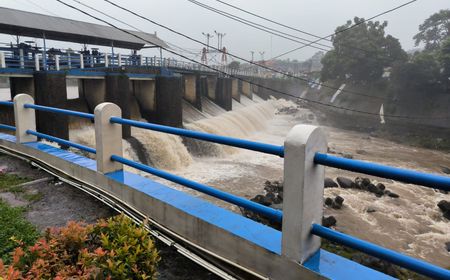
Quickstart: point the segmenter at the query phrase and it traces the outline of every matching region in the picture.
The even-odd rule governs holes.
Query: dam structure
[[[149,220],[148,230],[157,238],[224,279],[392,279],[392,277],[320,248],[322,239],[343,245],[435,279],[450,279],[450,271],[426,262],[322,226],[325,167],[338,168],[450,192],[450,178],[443,176],[328,155],[328,143],[323,129],[317,126],[302,124],[291,129],[282,146],[230,136],[201,122],[207,117],[223,117],[223,122],[230,122],[243,128],[258,126],[258,119],[264,118],[264,105],[273,93],[266,86],[285,92],[302,92],[306,84],[286,79],[265,78],[257,73],[230,69],[222,65],[207,67],[160,57],[145,57],[138,54],[123,55],[113,48],[135,50],[166,45],[154,34],[142,34],[152,45],[104,26],[0,8],[0,32],[15,35],[41,37],[46,39],[113,47],[109,53],[57,52],[20,45],[0,48],[0,76],[3,93],[0,103],[0,151],[29,161],[51,174],[96,198],[101,202],[139,222]],[[183,142],[196,141],[190,148],[194,151],[202,143],[238,148],[283,159],[284,202],[283,209],[275,209],[156,167],[155,160],[138,154],[138,161],[125,154],[124,143],[137,147],[143,142],[136,141],[136,131],[150,131],[181,138]],[[220,201],[257,214],[283,225],[280,231],[204,199],[157,181],[154,176],[191,189]],[[84,143],[76,142],[70,132],[81,127],[90,127],[93,139]],[[255,116],[229,117],[236,110],[255,110]]]

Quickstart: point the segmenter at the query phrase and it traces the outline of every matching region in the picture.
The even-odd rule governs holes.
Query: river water
[[[325,189],[325,197],[341,196],[345,199],[343,208],[338,210],[325,208],[325,214],[335,216],[338,222],[336,229],[363,239],[425,260],[447,268],[450,264],[450,254],[445,247],[445,243],[450,241],[450,221],[445,220],[436,204],[443,199],[450,200],[450,194],[444,194],[428,188],[405,184],[369,176],[364,176],[385,184],[386,188],[398,194],[399,198],[384,196],[380,198],[371,193],[352,189],[333,188]],[[263,192],[264,182],[268,180],[282,180],[283,168],[283,160],[278,157],[250,151],[205,143],[133,128],[132,135],[142,143],[143,149],[137,150],[124,140],[124,150],[127,157],[138,160],[138,153],[145,153],[152,165],[182,176],[249,199]],[[190,120],[186,120],[185,127],[190,129],[281,145],[289,130],[296,124],[317,124],[314,114],[309,109],[301,108],[289,101],[277,100],[255,102],[244,97],[241,101],[242,108],[229,112],[223,112],[216,108],[205,108],[200,116],[193,116],[195,110],[189,109]],[[354,158],[400,167],[441,174],[441,166],[450,166],[450,154],[438,151],[413,147],[396,143],[366,134],[323,126],[328,136],[329,147],[337,153],[352,154]],[[88,145],[93,145],[93,128],[85,128],[71,131],[72,140]],[[173,187],[202,197],[234,211],[239,211],[237,207],[215,200],[191,190],[137,171],[133,171],[149,177]],[[326,167],[326,176],[335,179],[340,175],[352,179],[362,175]],[[368,207],[377,210],[371,213],[366,212]]]

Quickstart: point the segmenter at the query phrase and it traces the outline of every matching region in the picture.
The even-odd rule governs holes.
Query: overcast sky
[[[255,59],[259,58],[258,52],[265,52],[265,59],[278,55],[300,45],[297,43],[288,41],[233,21],[195,5],[185,0],[112,0],[118,3],[171,28],[201,40],[205,40],[202,32],[214,33],[214,29],[226,35],[223,40],[223,44],[231,52],[249,59],[251,50],[255,51]],[[259,0],[223,0],[229,3],[285,24],[323,37],[333,32],[337,26],[342,24],[355,16],[367,18],[406,2],[406,0]],[[408,50],[414,47],[414,42],[412,38],[418,31],[418,25],[424,21],[427,17],[441,9],[450,9],[450,0],[420,0],[410,5],[378,18],[381,21],[387,20],[389,24],[387,28],[388,33],[399,39],[404,49]],[[120,10],[101,0],[79,0],[150,33],[157,32],[158,36],[164,40],[187,49],[200,50],[202,46],[181,37],[137,18]],[[0,0],[0,6],[91,22],[96,21],[53,0]],[[228,7],[214,0],[197,0],[203,3],[274,28],[281,28]],[[303,60],[314,54],[318,50],[311,48],[305,48],[284,57]],[[8,35],[0,35],[0,42],[9,42],[14,39]],[[69,3],[81,7],[90,12],[95,13],[71,0],[63,0]],[[289,30],[283,31],[310,39],[307,35],[299,34]],[[55,42],[56,47],[65,47],[69,45]],[[217,45],[216,37],[211,40],[212,44]],[[80,49],[80,45],[70,45],[72,48]],[[126,27],[119,23],[113,22],[122,27]],[[147,49],[146,54],[152,54]]]

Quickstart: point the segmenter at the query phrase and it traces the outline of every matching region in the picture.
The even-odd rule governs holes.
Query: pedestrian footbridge
[[[37,105],[31,96],[24,94],[15,95],[13,102],[1,102],[0,105],[14,107],[15,125],[0,125],[0,147],[1,151],[29,160],[42,168],[94,196],[111,207],[123,212],[139,222],[148,219],[151,233],[169,245],[177,247],[178,251],[226,279],[391,279],[391,277],[319,248],[322,238],[347,246],[435,279],[450,279],[450,271],[322,226],[324,167],[328,166],[450,191],[450,178],[327,155],[327,140],[321,128],[307,125],[296,125],[288,135],[283,146],[279,146],[209,134],[122,118],[120,107],[112,103],[103,103],[97,106],[93,114]],[[122,126],[132,126],[251,150],[284,158],[284,194],[283,211],[276,210],[245,199],[123,157],[122,150]],[[53,112],[56,118],[60,114],[89,119],[95,123],[96,147],[88,147],[36,131],[35,111]],[[254,212],[275,221],[282,222],[282,231],[276,230],[189,194],[179,191],[140,175],[125,171],[124,165],[168,180]],[[95,160],[73,152],[42,143],[40,138],[58,143],[63,147],[70,147],[95,155]]]

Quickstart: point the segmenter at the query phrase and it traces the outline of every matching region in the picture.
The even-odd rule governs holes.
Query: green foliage
[[[432,15],[424,21],[424,23],[419,26],[419,33],[414,36],[416,46],[418,46],[421,42],[425,44],[425,50],[435,50],[439,48],[441,44],[446,38],[450,36],[450,10],[442,10]]]
[[[6,262],[10,262],[10,255],[13,250],[18,246],[22,244],[26,245],[30,245],[35,242],[39,235],[35,227],[24,219],[23,214],[25,209],[17,207],[10,207],[4,202],[0,200],[0,258]]]
[[[229,63],[228,67],[230,67],[230,68],[235,70],[239,70],[240,66],[240,62],[238,61],[231,61],[233,62]]]
[[[0,174],[0,192],[12,192],[14,193],[23,192],[23,189],[16,187],[18,185],[26,182],[30,180],[29,179],[19,176],[15,174],[10,174],[6,173],[4,174]]]
[[[132,221],[123,215],[100,221],[94,225],[85,225],[81,223],[71,222],[64,228],[47,230],[46,234],[33,245],[24,250],[24,246],[16,248],[12,255],[13,263],[6,267],[0,260],[0,276],[11,280],[18,279],[156,279],[156,266],[160,258],[152,240],[148,233],[143,227],[136,226]]]
[[[412,56],[412,57],[408,62],[395,65],[392,70],[391,81],[392,86],[400,90],[415,90],[419,91],[430,90],[435,91],[439,90],[440,81],[440,67],[435,55],[429,52],[419,52]]]
[[[323,68],[321,74],[322,81],[333,80],[349,80],[353,82],[365,84],[375,82],[379,80],[384,72],[384,68],[391,66],[395,61],[403,61],[407,59],[407,55],[402,49],[398,39],[384,33],[388,22],[381,23],[369,21],[363,23],[364,19],[355,17],[354,22],[349,21],[344,25],[337,27],[335,32],[338,34],[332,37],[334,49],[328,52],[322,60]],[[346,33],[342,31],[355,24],[359,24]]]

